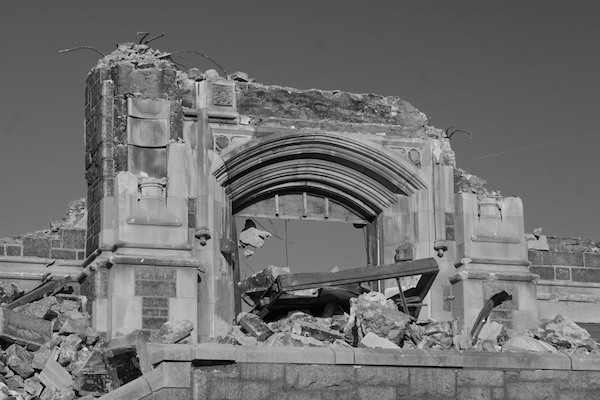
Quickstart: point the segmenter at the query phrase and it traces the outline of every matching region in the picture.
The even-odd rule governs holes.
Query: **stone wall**
[[[578,323],[584,323],[587,329],[593,334],[595,339],[600,339],[600,316],[597,312],[598,303],[600,303],[600,248],[595,241],[572,238],[549,237],[529,235],[529,243],[528,258],[531,263],[529,270],[539,276],[537,287],[537,299],[541,318],[549,318],[558,313]]]
[[[600,283],[600,253],[563,251],[551,251],[533,250],[529,250],[530,271],[539,275],[542,280],[563,280],[577,282],[593,282]]]
[[[441,351],[328,348],[261,347],[202,344],[197,346],[175,345],[149,345],[150,358],[155,367],[151,372],[104,396],[101,400],[118,399],[152,399],[167,398],[192,400],[230,400],[289,399],[299,400],[354,399],[383,400],[418,399],[472,400],[596,399],[600,386],[600,357],[596,355],[581,355],[514,353],[449,352]]]

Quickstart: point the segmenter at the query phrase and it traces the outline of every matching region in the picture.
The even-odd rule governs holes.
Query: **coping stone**
[[[570,355],[572,362],[572,370],[581,370],[596,371],[600,371],[600,355],[596,354],[589,354],[587,355]]]
[[[500,352],[496,353],[484,352],[465,352],[460,356],[464,357],[464,368],[471,368],[494,369],[520,369],[559,370],[571,370],[571,358],[565,355],[559,354],[538,354],[522,352]]]
[[[194,359],[194,353],[193,346],[181,344],[164,344],[148,343],[147,347],[150,354],[150,363],[154,365],[163,361],[190,361]]]
[[[235,362],[273,363],[302,364],[335,364],[335,355],[333,350],[328,347],[323,347],[315,348],[276,346],[272,347],[258,346],[236,346]]]
[[[355,361],[354,350],[356,349],[337,346],[332,346],[330,347],[334,354],[334,363],[338,365],[354,365]]]
[[[192,351],[192,360],[211,360],[234,361],[236,360],[236,355],[238,346],[234,346],[230,344],[206,343],[201,343],[193,346]]]
[[[459,353],[452,351],[446,351],[408,350],[371,349],[358,348],[354,349],[356,365],[387,365],[406,366],[439,367],[459,368],[463,367],[464,354]]]

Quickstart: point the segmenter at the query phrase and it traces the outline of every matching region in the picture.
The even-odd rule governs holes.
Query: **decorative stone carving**
[[[213,105],[218,106],[225,106],[229,107],[233,106],[233,86],[213,84],[212,88],[213,90]]]

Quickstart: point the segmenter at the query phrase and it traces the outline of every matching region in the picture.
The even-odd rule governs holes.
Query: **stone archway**
[[[232,203],[233,214],[265,198],[292,193],[307,193],[332,199],[370,223],[385,209],[398,201],[398,195],[409,196],[426,187],[425,181],[421,178],[418,169],[408,161],[391,153],[383,147],[356,135],[344,135],[336,133],[292,131],[288,130],[262,137],[258,137],[222,155],[223,164],[213,172],[219,183],[223,186]]]

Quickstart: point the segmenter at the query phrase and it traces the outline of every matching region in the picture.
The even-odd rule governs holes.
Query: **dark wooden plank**
[[[278,276],[277,280],[280,290],[286,291],[307,289],[317,287],[337,286],[341,285],[396,278],[432,273],[436,275],[439,270],[437,262],[434,258],[416,260],[378,266],[373,266],[335,272],[323,273],[310,273],[288,274]]]

